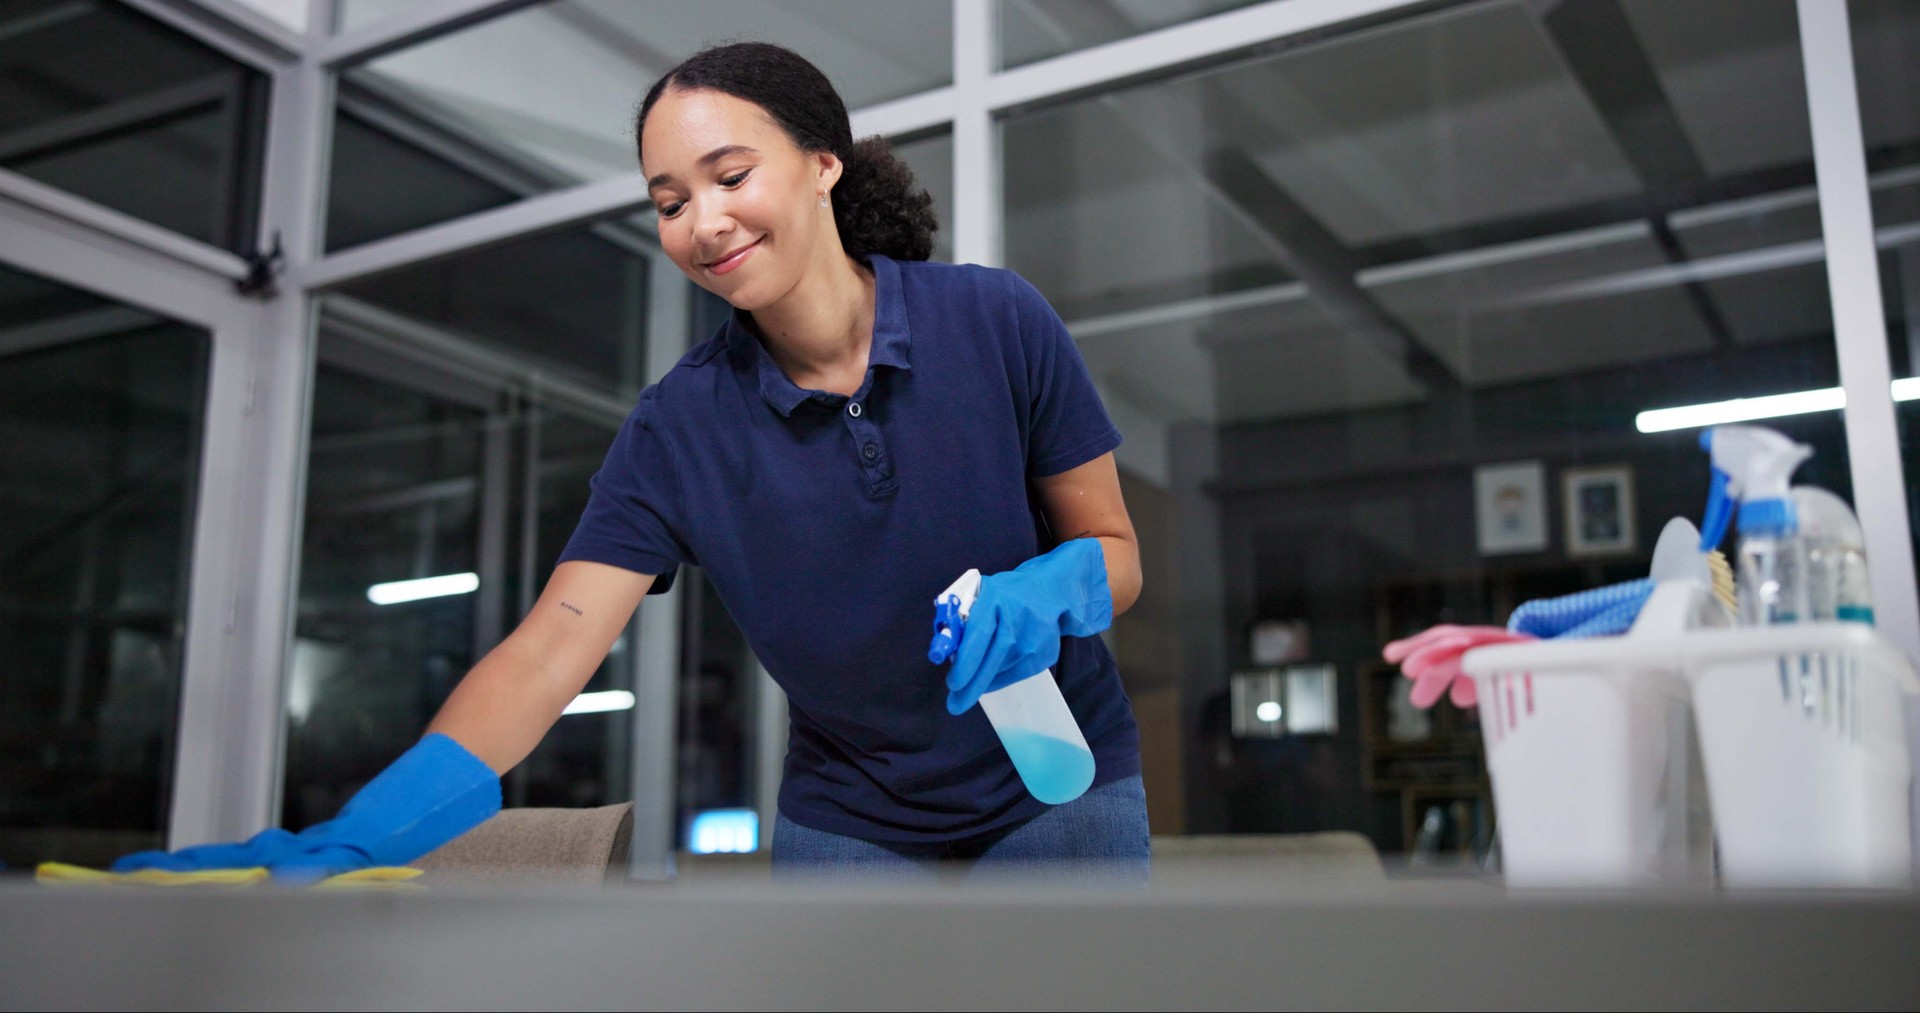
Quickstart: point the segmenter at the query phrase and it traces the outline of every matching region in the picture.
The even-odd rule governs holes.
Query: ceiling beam
[[[1692,144],[1652,62],[1618,0],[1581,0],[1575,4],[1556,0],[1534,0],[1527,6],[1603,123],[1650,193],[1696,186],[1710,175]],[[1729,347],[1735,343],[1731,330],[1709,293],[1698,283],[1686,282],[1680,288],[1718,346]],[[1648,215],[1653,240],[1671,264],[1684,264],[1687,256],[1663,215],[1656,211]]]

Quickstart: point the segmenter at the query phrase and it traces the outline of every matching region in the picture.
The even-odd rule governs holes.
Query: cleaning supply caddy
[[[1911,884],[1910,776],[1904,718],[1906,697],[1920,692],[1911,661],[1862,622],[1816,622],[1734,628],[1705,585],[1694,580],[1660,581],[1627,635],[1578,641],[1553,640],[1476,648],[1462,658],[1463,671],[1475,681],[1500,824],[1500,840],[1507,881],[1512,886],[1628,886],[1710,881],[1715,873],[1726,888],[1821,887],[1901,888]]]

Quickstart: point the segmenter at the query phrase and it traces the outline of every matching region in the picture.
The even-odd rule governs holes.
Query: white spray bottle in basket
[[[1042,671],[980,696],[979,705],[988,717],[1028,791],[1041,802],[1056,806],[1079,797],[1092,785],[1096,761],[1049,668]],[[982,580],[977,568],[966,572],[935,599],[937,637],[928,657],[938,665],[955,652]]]
[[[1738,501],[1736,570],[1739,595],[1739,617],[1742,625],[1768,625],[1803,622],[1809,619],[1805,549],[1789,488],[1793,471],[1812,454],[1812,449],[1768,428],[1744,425],[1721,425],[1702,432],[1701,443],[1711,456],[1714,477],[1707,517],[1709,538],[1722,533],[1730,503]]]

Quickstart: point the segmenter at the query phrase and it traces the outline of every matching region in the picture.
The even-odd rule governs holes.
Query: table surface
[[[967,1009],[1212,1008],[1920,1008],[1920,899],[1911,894],[1521,893],[1470,883],[1325,884],[1219,880],[1166,889],[1102,892],[1013,884],[895,889],[726,883],[576,890],[366,892],[52,887],[0,882],[0,1004],[8,1008],[706,1008]]]

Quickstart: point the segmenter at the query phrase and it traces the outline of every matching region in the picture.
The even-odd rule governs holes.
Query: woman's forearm
[[[544,669],[525,647],[510,637],[495,648],[458,684],[426,731],[444,734],[457,741],[496,772],[503,775],[530,754],[578,692],[585,681],[561,677]]]
[[[597,563],[571,561],[560,564],[532,610],[512,633],[464,677],[426,730],[451,737],[502,775],[528,756],[598,669],[656,578]]]

